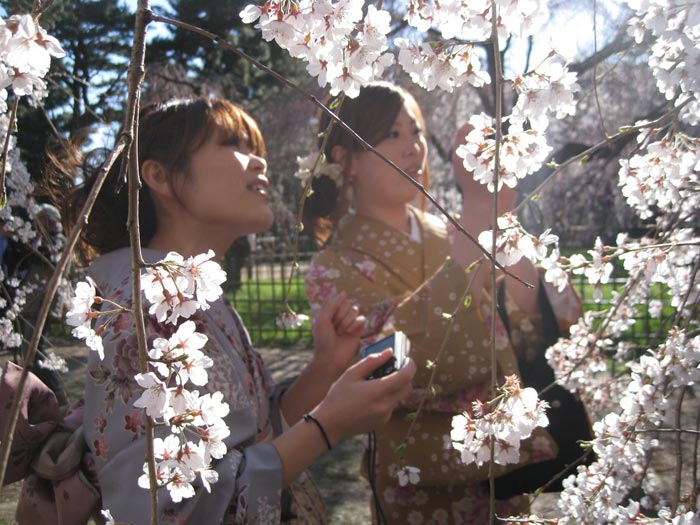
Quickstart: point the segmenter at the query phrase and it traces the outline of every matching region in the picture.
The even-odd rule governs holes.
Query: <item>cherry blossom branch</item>
[[[19,97],[15,95],[10,116],[3,146],[0,169],[0,209],[5,207],[7,200],[6,186],[5,182],[6,178],[6,173],[7,161],[12,133],[16,120],[16,116],[18,107]]]
[[[124,129],[127,135],[130,148],[126,151],[124,166],[128,163],[128,209],[127,228],[129,232],[131,256],[133,312],[138,346],[139,372],[145,375],[148,371],[148,350],[146,336],[141,283],[141,270],[144,265],[142,256],[139,217],[139,192],[141,185],[139,170],[138,139],[138,118],[140,106],[140,94],[145,74],[145,59],[147,26],[150,21],[150,0],[139,0],[135,23],[132,52],[128,74],[128,96],[125,114]],[[154,429],[151,417],[146,414],[145,421],[146,445],[146,459],[149,481],[150,524],[158,525],[158,486],[155,467],[154,441]]]
[[[553,181],[556,176],[569,166],[579,161],[583,162],[596,152],[614,142],[640,130],[647,128],[652,128],[661,123],[668,117],[678,113],[690,102],[691,98],[674,107],[655,120],[632,126],[622,126],[617,134],[610,136],[580,153],[571,157],[562,163],[556,164],[553,171],[531,192],[511,211],[516,215],[524,206],[527,201],[532,200],[536,200],[543,189]]]
[[[593,0],[593,43],[594,47],[593,60],[594,60],[593,67],[593,91],[600,123],[601,129],[603,136],[608,137],[608,133],[607,133],[604,119],[599,98],[598,89],[597,69],[598,67],[597,26],[597,1]]]
[[[482,247],[473,235],[466,231],[456,218],[450,213],[427,191],[423,185],[414,179],[392,161],[363,139],[357,133],[316,97],[306,91],[301,87],[257,60],[238,48],[230,44],[222,37],[193,25],[153,13],[150,20],[175,26],[188,31],[201,35],[254,65],[300,95],[307,99],[325,113],[367,150],[373,153],[390,166],[416,188],[459,232],[467,237],[472,242],[491,260],[496,267],[528,288],[533,288],[532,284],[526,282],[519,277],[513,274],[496,260],[488,251]]]
[[[25,357],[25,363],[33,362],[52,303],[60,284],[62,278],[68,267],[73,251],[90,215],[99,194],[112,166],[125,149],[126,137],[121,134],[113,150],[96,176],[95,181],[89,193],[66,243],[64,250],[54,272],[46,286],[46,291],[37,318],[35,329]],[[29,371],[27,367],[24,367],[16,388],[17,396],[13,399],[8,419],[0,446],[0,480],[4,478],[20,407],[21,393],[24,389]]]
[[[676,433],[675,446],[675,458],[676,464],[672,503],[672,516],[675,516],[680,500],[680,496],[682,477],[683,458],[682,457],[682,440],[681,442],[682,433]],[[681,388],[675,407],[675,427],[680,430],[682,422],[681,423],[682,407],[685,394],[685,388]]]
[[[503,105],[503,80],[497,21],[498,17],[497,2],[492,2],[491,9],[491,41],[493,47],[494,63],[495,132],[494,145],[493,203],[493,212],[492,217],[493,225],[491,244],[491,257],[494,262],[496,258],[498,233],[498,205],[500,162],[500,153],[503,136],[502,121]],[[490,328],[491,346],[491,398],[495,397],[498,386],[496,348],[497,306],[497,287],[496,268],[492,266],[490,270],[491,284],[491,324]],[[490,510],[489,523],[493,525],[496,515],[495,472],[494,473],[495,440],[491,438],[490,443],[489,480],[489,504]]]
[[[418,417],[426,401],[428,396],[433,390],[432,386],[434,383],[438,365],[446,347],[446,344],[450,337],[457,313],[465,303],[471,291],[474,280],[480,268],[483,259],[481,259],[472,266],[471,276],[464,291],[450,317],[442,339],[440,347],[436,356],[430,367],[431,371],[427,385],[420,397],[419,402],[403,441],[407,442],[412,433]],[[414,292],[411,297],[415,296]],[[400,304],[404,304],[405,300]]]
[[[697,501],[699,485],[698,482],[698,454],[700,443],[700,403],[698,406],[698,412],[696,417],[695,430],[694,432],[695,436],[693,447],[693,457],[692,480],[692,492],[690,500],[693,502]]]
[[[561,471],[556,474],[551,478],[542,486],[537,489],[534,497],[530,501],[530,505],[542,494],[546,492],[546,491],[551,485],[564,476],[571,473],[572,469],[577,465],[586,459],[591,453],[592,449],[588,448],[575,460],[571,463],[565,466]]]
[[[298,271],[299,266],[298,261],[298,249],[300,234],[303,227],[302,219],[307,198],[311,189],[312,182],[323,155],[330,136],[331,131],[336,121],[331,119],[324,133],[324,137],[317,157],[302,190],[302,195],[300,200],[299,209],[297,216],[297,226],[295,230],[293,249],[293,262],[287,283],[284,299],[284,304],[289,310],[288,301],[292,286],[292,280],[294,273]],[[339,112],[345,97],[343,92],[339,98],[337,110]]]
[[[693,284],[700,268],[700,257],[697,257],[694,266],[691,277],[689,283],[690,283],[681,303],[677,309],[676,314],[674,317],[673,325],[677,326],[679,324],[681,315],[686,306],[691,294],[693,290],[692,282]]]

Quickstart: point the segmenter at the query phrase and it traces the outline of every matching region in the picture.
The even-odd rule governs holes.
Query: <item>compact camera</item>
[[[406,335],[401,331],[397,331],[361,349],[361,357],[363,358],[371,354],[378,353],[388,348],[393,348],[393,356],[385,363],[376,369],[367,379],[375,379],[383,377],[403,367],[407,361],[410,348],[410,342]]]

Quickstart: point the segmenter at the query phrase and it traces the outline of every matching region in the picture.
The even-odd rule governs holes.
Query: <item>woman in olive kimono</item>
[[[489,522],[488,466],[464,465],[449,440],[453,415],[470,410],[474,400],[490,400],[491,362],[490,330],[492,310],[485,265],[469,274],[464,269],[482,255],[463,235],[449,235],[444,222],[412,205],[418,195],[415,187],[335,125],[325,140],[325,156],[342,167],[342,182],[338,184],[328,176],[314,177],[311,196],[306,204],[305,227],[324,248],[314,257],[305,283],[313,315],[321,315],[323,301],[344,290],[368,320],[362,343],[368,343],[400,329],[410,338],[412,356],[418,367],[412,396],[376,434],[377,451],[373,488],[380,505],[373,500],[374,519],[380,511],[389,523],[454,523],[481,524]],[[357,98],[343,101],[339,114],[360,136],[427,188],[429,182],[423,118],[414,99],[401,88],[381,83],[363,88]],[[474,235],[488,228],[491,201],[474,188],[463,168],[456,176],[463,189],[468,187],[461,214],[462,225]],[[558,448],[547,432],[540,428],[522,444],[519,464],[496,468],[496,474],[555,457]],[[498,379],[518,373],[518,363],[503,322],[498,318],[495,344]],[[509,283],[511,317],[536,315],[528,295]],[[498,515],[525,510],[525,497],[498,501]],[[400,483],[398,474],[405,465],[420,469],[418,484]],[[538,282],[533,266],[514,269],[528,282]],[[409,436],[412,416],[422,396],[426,399]],[[325,131],[328,121],[322,119],[320,129]],[[463,302],[468,285],[470,301]],[[423,395],[430,385],[431,395]]]
[[[305,469],[328,448],[348,435],[362,433],[387,420],[394,406],[410,392],[414,365],[381,381],[365,381],[365,377],[390,357],[390,351],[347,368],[356,352],[363,320],[343,295],[332,297],[314,329],[316,348],[311,363],[285,392],[278,392],[234,309],[222,298],[193,317],[197,330],[209,337],[204,350],[214,363],[208,372],[209,382],[199,389],[201,395],[221,391],[230,411],[224,418],[231,433],[223,439],[228,453],[212,464],[219,476],[209,492],[195,482],[195,496],[176,502],[166,490],[159,491],[159,523],[197,524],[270,523],[325,523],[324,505]],[[186,257],[213,250],[219,259],[238,236],[266,229],[272,223],[262,137],[255,122],[237,106],[219,99],[196,99],[155,105],[143,110],[140,122],[139,163],[144,186],[140,210],[145,261],[159,261],[172,250]],[[143,391],[133,378],[138,371],[137,346],[132,317],[124,313],[103,326],[104,361],[93,352],[88,365],[84,427],[86,443],[94,455],[104,509],[109,509],[117,522],[148,523],[148,492],[136,485],[145,460],[144,411],[133,405]],[[120,187],[118,162],[99,198],[85,234],[85,256],[99,255],[88,269],[103,297],[128,308],[131,303],[131,275],[126,222],[126,188]],[[92,179],[86,163],[86,187],[76,188],[69,203],[72,211],[79,210]],[[148,338],[168,337],[174,329],[149,318],[147,322]]]

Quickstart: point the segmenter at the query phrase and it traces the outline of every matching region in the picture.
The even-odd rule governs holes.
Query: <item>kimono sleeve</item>
[[[109,509],[116,521],[137,524],[146,523],[150,515],[149,491],[140,487],[137,481],[144,472],[146,441],[144,433],[144,411],[133,404],[142,394],[133,377],[137,372],[137,344],[131,323],[117,319],[103,339],[105,354],[103,362],[96,354],[91,356],[88,367],[90,375],[86,381],[85,436],[87,444],[95,456],[103,509]],[[213,460],[212,467],[218,475],[218,482],[212,483],[210,493],[202,484],[199,477],[192,483],[195,495],[180,500],[165,489],[158,490],[158,523],[210,524],[231,523],[279,523],[281,510],[282,464],[275,448],[269,443],[256,443],[257,413],[246,398],[242,397],[227,400],[230,410],[225,420],[231,434],[223,439],[227,452],[221,459]],[[164,439],[169,429],[161,427],[156,428],[156,436]],[[244,382],[232,365],[230,376]],[[207,345],[217,343],[211,336]]]
[[[306,290],[311,309],[312,319],[316,319],[324,304],[338,293],[343,290],[367,319],[367,327],[363,335],[364,343],[368,343],[378,336],[401,328],[413,341],[423,338],[429,332],[433,313],[451,311],[457,304],[467,286],[467,277],[463,269],[449,259],[427,280],[410,289],[392,273],[390,268],[382,261],[366,255],[358,259],[349,254],[333,249],[325,249],[313,258],[306,280]]]

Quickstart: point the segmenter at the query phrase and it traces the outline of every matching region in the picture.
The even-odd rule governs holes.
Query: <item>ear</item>
[[[353,159],[351,153],[344,147],[336,144],[331,150],[331,161],[340,165],[345,175],[351,183],[356,174],[352,167],[352,161]]]
[[[331,161],[335,163],[340,164],[345,169],[349,160],[350,155],[345,147],[338,145],[334,145],[331,150]]]
[[[170,198],[174,197],[171,185],[170,177],[166,169],[160,162],[150,159],[145,161],[141,168],[140,174],[143,181],[154,194],[166,198]]]

